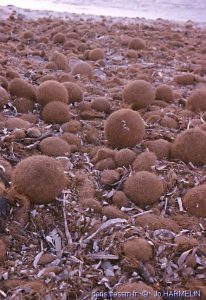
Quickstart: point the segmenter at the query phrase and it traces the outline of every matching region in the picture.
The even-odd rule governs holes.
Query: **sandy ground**
[[[206,300],[206,235],[205,198],[196,193],[191,208],[187,207],[184,196],[193,188],[205,184],[206,172],[204,163],[195,163],[195,159],[205,160],[205,146],[206,98],[202,96],[202,103],[196,111],[187,103],[191,94],[200,89],[205,93],[206,81],[206,28],[189,22],[183,24],[160,20],[127,19],[83,16],[33,11],[0,7],[1,14],[0,53],[0,102],[1,106],[0,121],[1,170],[0,175],[0,299],[77,299],[81,300],[98,299],[136,299],[132,297],[114,297],[115,292],[138,292],[139,299],[158,300],[179,299]],[[48,204],[33,205],[30,197],[15,189],[13,175],[20,162],[29,157],[46,153],[62,163],[67,180],[64,189],[57,199]],[[138,110],[145,128],[145,134],[136,145],[126,147],[126,158],[119,159],[122,153],[106,140],[105,127],[107,118],[120,109]],[[49,79],[57,81],[60,85],[71,82],[82,91],[75,98],[70,90],[66,96],[65,110],[69,110],[68,122],[53,122],[51,118],[57,119],[65,113],[56,115],[56,109],[51,110],[50,121],[46,120],[44,106],[36,95],[41,84]],[[137,164],[141,170],[147,170],[154,175],[160,186],[160,193],[153,203],[137,204],[132,194],[127,193],[125,186],[131,176],[140,173],[133,162],[148,153],[148,148],[155,158],[149,166],[144,158]],[[145,80],[152,91],[151,103],[138,109],[128,104],[123,95],[126,85],[136,80]],[[170,155],[177,137],[181,132],[195,128],[198,137],[191,146],[190,138],[180,152],[191,156],[192,163]],[[55,143],[46,148],[41,145],[51,136],[67,142],[65,151]],[[144,190],[146,180],[137,196],[149,193],[149,200],[154,197],[156,185]],[[140,49],[131,49],[131,41],[137,37],[142,39]],[[169,94],[158,95],[157,88],[166,83]],[[79,62],[85,62],[87,67],[74,72]],[[102,50],[96,59],[91,53],[96,47]],[[11,87],[19,77],[23,86]],[[125,120],[121,128],[127,132],[128,128]],[[114,141],[123,135],[116,133]],[[45,98],[52,88],[56,81],[45,94]],[[135,193],[136,184],[131,186]],[[157,147],[153,145],[161,140]]]

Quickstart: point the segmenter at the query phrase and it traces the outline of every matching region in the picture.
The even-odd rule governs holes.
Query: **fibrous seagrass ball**
[[[14,78],[9,84],[8,89],[11,95],[14,96],[25,98],[27,98],[31,100],[36,100],[36,93],[35,89],[31,84],[24,80],[19,78]]]
[[[62,33],[56,33],[53,38],[54,43],[64,43],[66,39],[64,34]]]
[[[62,102],[58,101],[52,101],[44,106],[42,113],[42,117],[45,122],[48,123],[54,123],[61,124],[66,122],[70,120],[71,116],[70,115],[70,110],[68,105]]]
[[[115,153],[115,161],[118,167],[127,167],[132,164],[132,163],[135,159],[136,155],[135,152],[130,149],[125,148],[120,150]]]
[[[48,137],[41,141],[39,145],[39,148],[42,153],[49,156],[62,156],[67,154],[71,152],[71,149],[68,143],[62,139],[57,137]]]
[[[135,173],[132,175],[125,181],[123,190],[126,195],[133,202],[137,205],[141,207],[143,207],[147,205],[151,205],[158,201],[161,196],[162,196],[163,192],[163,184],[159,177],[147,171],[142,171]]]
[[[132,257],[138,260],[145,262],[153,258],[153,248],[151,244],[145,239],[141,238],[135,238],[128,240],[123,243],[122,248],[123,251],[126,257]]]
[[[136,80],[126,85],[123,91],[123,96],[125,103],[131,105],[133,109],[138,109],[136,110],[149,106],[155,99],[155,94],[153,89],[150,83],[144,80]]]
[[[201,89],[203,90],[197,90],[192,93],[189,97],[187,101],[187,108],[192,111],[195,112],[197,112],[206,111],[206,89]]]
[[[146,141],[144,144],[150,151],[155,153],[158,159],[162,159],[170,156],[171,147],[171,143],[166,140],[162,139],[156,139],[158,140]]]
[[[109,185],[113,184],[119,180],[120,178],[120,173],[116,170],[105,170],[101,173],[101,177],[100,180],[101,184],[105,185]]]
[[[124,192],[120,191],[116,191],[113,196],[112,199],[113,204],[117,206],[119,208],[123,207],[127,207],[129,203],[129,201]]]
[[[2,158],[0,158],[0,166],[2,166],[5,171],[5,173],[4,171],[5,175],[8,179],[9,180],[10,180],[12,175],[13,169],[10,163],[4,159]]]
[[[186,73],[184,74],[183,74],[175,76],[174,80],[177,84],[182,85],[189,85],[194,84],[195,80],[195,75],[190,73]]]
[[[138,112],[128,109],[121,109],[112,113],[106,120],[104,130],[106,138],[109,144],[114,148],[120,148],[133,147],[137,144],[143,139],[145,132],[145,127],[144,122]]]
[[[48,80],[40,84],[40,85],[37,89],[37,100],[39,104],[44,105],[45,105],[50,102],[54,101],[58,101],[66,103],[68,103],[68,96],[66,88],[60,83],[56,81],[52,80]]]
[[[128,47],[130,48],[128,49],[139,50],[145,49],[146,46],[144,40],[143,40],[140,38],[133,38],[129,43]]]
[[[96,60],[104,59],[104,52],[103,50],[99,48],[96,48],[92,50],[89,52],[89,59],[93,61],[98,61]]]
[[[136,172],[141,171],[152,171],[152,166],[154,166],[156,162],[157,158],[157,157],[154,153],[149,151],[146,151],[137,156],[137,157],[134,161],[132,165],[134,171],[135,170]]]
[[[183,205],[186,210],[192,215],[199,217],[201,217],[206,218],[206,196],[205,198],[206,192],[206,184],[202,184],[204,185],[197,186],[189,190],[186,194],[183,199]]]
[[[88,63],[84,62],[80,62],[76,64],[73,68],[71,74],[74,75],[79,75],[84,77],[88,77],[90,80],[93,76],[93,70],[92,68]]]
[[[9,128],[7,129],[12,130],[18,128],[27,129],[32,125],[29,122],[16,117],[12,117],[14,118],[10,118],[6,120],[5,124],[6,128]]]
[[[8,89],[8,82],[6,78],[2,76],[0,76],[0,86],[6,90]]]
[[[81,131],[82,127],[82,124],[77,120],[71,120],[68,122],[64,123],[61,127],[61,128],[63,131],[63,132],[78,133],[76,132]]]
[[[81,205],[86,209],[88,208],[93,210],[93,211],[97,213],[101,213],[102,211],[102,207],[99,201],[93,198],[85,198],[87,199],[82,199],[81,201]]]
[[[68,72],[70,70],[67,57],[63,54],[57,51],[55,51],[52,55],[50,59],[51,62],[54,62],[58,69],[58,70],[62,70]]]
[[[13,104],[16,108],[19,113],[26,113],[33,110],[34,108],[34,102],[32,100],[25,98],[16,98],[13,103]]]
[[[113,205],[110,205],[103,207],[102,212],[102,214],[106,216],[108,219],[121,218],[126,218],[125,214],[123,213],[125,212],[123,212],[115,206]]]
[[[206,133],[198,128],[193,128],[195,129],[189,129],[184,131],[177,135],[174,142],[172,146],[171,153],[172,157],[175,158],[179,159],[185,162],[192,162],[193,164],[204,165],[206,162]]]
[[[81,147],[81,142],[80,138],[76,135],[72,133],[66,132],[64,133],[60,136],[60,137],[70,145],[72,145],[75,147],[71,147],[76,151],[79,150]]]
[[[98,111],[102,112],[109,113],[110,109],[110,105],[109,101],[102,97],[98,97],[92,101],[91,104],[91,108]]]
[[[66,184],[66,178],[63,170],[58,161],[54,159],[47,156],[41,155],[35,155],[21,161],[21,162],[17,164],[12,177],[12,185],[18,192],[27,196],[33,204],[43,204],[48,203],[52,201],[59,195]]]
[[[133,300],[136,298],[139,300],[146,300],[144,299],[151,300],[160,300],[162,299],[160,296],[156,295],[155,290],[150,286],[141,281],[137,281],[139,282],[127,283],[121,284],[116,287],[115,292],[117,293],[117,297],[115,297],[115,300]]]
[[[156,99],[161,100],[166,102],[170,102],[174,101],[174,97],[172,88],[169,86],[165,84],[160,84],[162,85],[159,85],[156,89],[155,95]]]
[[[83,92],[79,86],[79,85],[73,82],[64,82],[62,83],[65,88],[66,88],[68,95],[68,103],[72,103],[79,102],[83,101]]]
[[[2,109],[4,105],[6,105],[8,103],[9,99],[9,95],[7,91],[2,87],[0,85],[0,109]]]

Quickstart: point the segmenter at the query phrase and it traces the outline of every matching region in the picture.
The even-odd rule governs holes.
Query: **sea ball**
[[[125,102],[126,103],[132,106],[132,108],[137,110],[143,108],[148,107],[155,99],[155,94],[151,84],[148,82],[144,80],[136,80],[132,82],[131,82],[124,87],[123,94],[123,98]]]
[[[14,78],[9,84],[9,85],[8,89],[11,95],[14,96],[25,98],[27,98],[31,100],[36,100],[36,93],[35,89],[31,84],[24,80],[19,78]]]
[[[20,113],[26,113],[30,111],[33,111],[34,107],[34,102],[32,100],[25,98],[16,98],[13,102],[13,104],[16,108],[19,114]]]
[[[73,68],[71,74],[74,75],[79,75],[84,77],[88,77],[90,80],[93,76],[93,70],[92,68],[88,63],[84,62],[80,62],[76,64]]]
[[[110,105],[109,101],[102,97],[98,97],[92,101],[91,104],[91,108],[95,110],[100,112],[109,113],[110,111]]]
[[[143,262],[145,262],[151,260],[153,257],[153,248],[152,246],[146,239],[142,238],[132,238],[132,239],[125,241],[122,246],[122,249],[125,255],[125,256],[134,258]]]
[[[178,75],[174,77],[174,80],[177,84],[182,85],[189,85],[194,84],[195,80],[195,75],[190,73],[186,73],[184,74]]]
[[[73,82],[63,82],[62,85],[66,88],[68,95],[68,102],[71,103],[79,102],[83,101],[83,92],[81,88],[80,89],[79,85]]]
[[[0,85],[0,108],[1,110],[4,106],[5,105],[8,103],[9,99],[9,95],[7,91],[2,87]]]
[[[45,122],[47,123],[51,123],[62,124],[70,120],[71,116],[70,115],[70,110],[68,105],[62,102],[58,101],[52,101],[44,106],[42,113],[42,117]]]
[[[40,142],[39,147],[40,151],[44,154],[50,156],[62,156],[68,154],[70,154],[71,150],[71,149],[68,143],[62,139],[57,137],[48,137],[46,138]]]
[[[171,87],[165,84],[163,84],[159,85],[156,89],[155,94],[156,99],[161,100],[166,102],[170,102],[174,101],[174,96],[173,91]]]
[[[120,150],[115,153],[115,161],[118,167],[127,167],[132,164],[132,163],[135,159],[136,155],[135,152],[130,149],[126,148]]]
[[[145,41],[140,38],[132,38],[129,43],[128,48],[129,46],[129,49],[137,50],[141,50],[146,48],[146,46]]]
[[[54,43],[64,43],[66,39],[64,34],[62,33],[56,33],[53,38]]]
[[[89,59],[93,61],[98,61],[96,60],[104,59],[104,52],[103,50],[99,48],[96,48],[92,50],[89,52]]]
[[[166,140],[162,139],[156,139],[158,140],[147,141],[143,144],[152,152],[155,153],[158,159],[162,159],[166,158],[170,156],[171,148],[171,143]]]
[[[141,171],[136,173],[135,173],[128,177],[129,178],[125,181],[123,190],[127,197],[138,206],[143,207],[147,205],[151,205],[157,202],[162,195],[164,190],[162,181],[158,176],[147,171]]]
[[[67,57],[63,54],[57,51],[55,51],[52,55],[50,59],[51,62],[54,62],[58,69],[58,70],[62,70],[68,72],[70,70]]]
[[[198,128],[191,128],[193,129],[189,129],[185,130],[179,134],[177,136],[174,141],[172,145],[171,154],[173,158],[179,159],[187,163],[192,162],[193,164],[202,165],[206,164],[206,133]]]
[[[186,209],[188,213],[197,217],[201,217],[206,218],[206,200],[205,196],[206,192],[206,184],[202,184],[202,185],[194,187],[187,192],[183,198],[183,205],[185,209]]]
[[[114,148],[120,148],[133,147],[137,144],[143,139],[145,132],[145,126],[144,122],[138,112],[128,109],[121,109],[112,113],[106,120],[104,130],[106,138],[109,144]]]
[[[137,156],[132,165],[133,170],[137,172],[142,171],[152,171],[152,166],[154,166],[156,162],[157,158],[157,155],[156,157],[155,153],[149,151],[145,151]]]
[[[9,129],[9,130],[13,130],[17,128],[20,129],[27,129],[32,125],[29,122],[16,117],[11,117],[7,119],[5,123],[5,127]]]
[[[45,105],[50,102],[55,101],[59,101],[64,103],[68,103],[68,94],[66,88],[60,83],[56,81],[52,80],[48,80],[40,84],[40,85],[37,89],[37,99],[38,103],[44,106]]]
[[[64,172],[59,163],[59,162],[54,159],[44,155],[34,155],[27,158],[18,163],[13,173],[12,180],[12,186],[20,193],[27,196],[30,200],[32,204],[45,204],[51,202],[59,195],[66,184],[66,178]]]
[[[202,111],[206,111],[206,89],[201,89],[203,90],[195,90],[189,97],[186,105],[188,109],[194,112],[198,112],[197,113]]]

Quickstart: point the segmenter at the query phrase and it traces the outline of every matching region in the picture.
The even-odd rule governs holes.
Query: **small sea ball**
[[[63,132],[67,132],[74,133],[74,134],[80,131],[81,131],[82,127],[82,125],[80,121],[76,120],[71,120],[68,122],[64,123],[61,127],[61,128]]]
[[[129,201],[124,192],[120,191],[116,191],[113,196],[112,199],[113,204],[117,206],[119,208],[123,207],[127,207],[129,203]]]
[[[203,90],[197,90],[192,93],[189,97],[186,105],[188,109],[194,112],[198,112],[197,113],[202,111],[206,111],[206,89],[201,89]]]
[[[162,85],[159,85],[156,89],[155,95],[156,99],[161,100],[166,102],[170,102],[174,101],[174,96],[173,91],[171,87],[165,84],[160,84]]]
[[[56,81],[52,80],[48,80],[40,84],[40,85],[37,89],[37,99],[38,103],[44,106],[45,105],[50,102],[54,101],[58,101],[66,103],[68,103],[68,96],[66,88],[60,83]]]
[[[60,137],[64,140],[70,145],[75,145],[77,149],[80,149],[81,147],[81,142],[80,138],[76,135],[68,132],[64,132],[66,133],[63,133]]]
[[[121,109],[112,113],[106,120],[104,130],[106,138],[109,144],[114,148],[120,148],[133,147],[137,144],[143,139],[145,132],[145,127],[144,122],[138,112],[128,109]]]
[[[26,113],[33,110],[34,108],[34,102],[32,100],[25,98],[16,98],[13,102],[13,104],[16,108],[19,114],[20,113]]]
[[[56,33],[53,38],[54,43],[64,43],[66,39],[64,34],[62,33]]]
[[[62,139],[57,137],[48,137],[41,141],[39,145],[39,148],[42,153],[49,156],[62,156],[70,153],[71,151],[71,149],[68,143]]]
[[[87,199],[82,199],[81,201],[81,205],[86,209],[88,208],[93,210],[96,213],[101,213],[102,211],[102,207],[99,201],[93,198],[85,198]]]
[[[162,159],[170,156],[171,148],[171,143],[166,140],[162,139],[158,139],[156,140],[150,141],[146,141],[144,144],[150,151],[155,153],[158,159]]]
[[[80,62],[76,64],[73,68],[71,74],[74,75],[79,75],[84,77],[84,76],[89,78],[90,80],[93,76],[93,70],[92,68],[88,63],[84,62]]]
[[[132,175],[125,181],[123,190],[126,195],[133,202],[137,205],[141,207],[143,207],[147,205],[151,205],[158,201],[159,199],[162,195],[164,190],[162,181],[161,181],[159,177],[147,171],[142,171],[135,173]]]
[[[5,123],[6,129],[7,127],[10,131],[11,130],[18,128],[23,129],[27,129],[32,125],[29,122],[16,117],[12,117],[12,118],[7,119]]]
[[[198,128],[193,128],[195,129],[189,129],[184,131],[177,135],[172,145],[171,154],[173,158],[179,159],[187,163],[192,162],[193,164],[202,165],[206,164],[206,133]]]
[[[155,153],[149,151],[145,151],[137,156],[137,157],[134,161],[132,165],[133,170],[137,172],[142,171],[152,171],[152,166],[154,166],[156,162],[157,158],[157,155],[156,157]]]
[[[150,83],[144,80],[135,80],[125,86],[123,92],[123,96],[125,103],[126,103],[132,106],[132,108],[137,110],[143,108],[148,107],[155,99],[155,94],[153,89]]]
[[[101,184],[105,185],[109,185],[113,184],[119,180],[120,179],[120,175],[118,171],[114,170],[104,170],[101,174],[100,180]]]
[[[4,105],[6,105],[8,103],[9,99],[9,95],[7,91],[2,87],[0,85],[0,109],[2,109]]]
[[[206,184],[202,184],[202,185],[194,187],[187,192],[183,198],[183,205],[186,210],[192,215],[196,216],[197,217],[201,217],[206,218],[206,200],[205,196],[206,192]]]
[[[9,84],[9,85],[8,89],[11,95],[14,96],[25,98],[27,98],[31,100],[36,100],[36,93],[35,89],[31,84],[24,80],[19,78],[14,78]]]
[[[145,48],[146,46],[144,40],[143,40],[140,38],[132,38],[128,45],[129,49],[138,50],[146,49]]]
[[[52,55],[50,59],[52,63],[53,62],[54,62],[58,69],[58,70],[69,71],[69,66],[67,57],[63,54],[57,51],[55,51]]]
[[[194,84],[195,80],[195,75],[190,73],[186,73],[184,74],[183,74],[175,76],[174,80],[177,84],[182,85],[189,85]]]
[[[91,104],[91,108],[100,112],[109,113],[110,111],[110,105],[109,101],[102,97],[98,97],[92,101]]]
[[[104,59],[104,52],[103,50],[99,48],[96,48],[92,50],[89,52],[89,59],[93,61],[98,61],[96,60]]]
[[[115,161],[118,167],[127,167],[132,164],[132,163],[135,159],[136,155],[135,152],[130,149],[126,148],[120,150],[115,153]]]
[[[109,219],[121,218],[125,218],[125,214],[119,209],[115,206],[114,205],[111,205],[103,207],[102,211],[102,215],[104,215]]]
[[[52,101],[44,106],[42,113],[42,117],[45,122],[48,123],[52,123],[61,124],[66,122],[70,120],[71,116],[70,115],[70,110],[68,105],[62,102],[58,101]]]
[[[12,180],[12,186],[20,193],[27,196],[30,200],[32,204],[43,204],[51,202],[59,195],[66,184],[66,178],[64,172],[59,163],[59,162],[54,159],[47,156],[41,155],[34,155],[25,159],[18,163],[13,173]]]
[[[8,88],[8,82],[6,78],[2,76],[0,76],[0,87],[4,88],[6,91]]]
[[[125,256],[134,258],[136,259],[144,262],[148,261],[153,258],[153,248],[151,244],[145,239],[141,238],[134,238],[124,242],[122,246]]]
[[[62,85],[66,88],[68,95],[68,103],[72,103],[79,102],[83,101],[83,92],[81,88],[80,89],[79,85],[73,82],[63,82]]]
[[[3,158],[0,157],[0,166],[1,166],[5,169],[5,173],[4,171],[6,178],[7,176],[8,180],[10,180],[12,175],[13,170],[12,166],[8,161]]]

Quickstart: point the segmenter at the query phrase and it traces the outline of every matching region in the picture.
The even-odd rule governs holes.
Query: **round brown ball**
[[[113,184],[119,180],[120,176],[119,172],[115,170],[104,170],[101,174],[100,180],[101,184],[105,185],[109,185]]]
[[[63,54],[57,51],[55,51],[52,55],[50,59],[52,63],[53,62],[54,62],[58,69],[58,70],[62,70],[68,72],[70,70],[67,57]]]
[[[135,170],[136,172],[141,171],[152,171],[152,166],[154,166],[156,162],[157,158],[157,156],[153,153],[154,152],[146,151],[137,156],[137,157],[134,161],[132,165],[134,171]]]
[[[120,148],[133,147],[137,144],[143,139],[145,132],[145,127],[144,122],[138,112],[128,109],[120,109],[111,114],[107,119],[105,123],[104,132],[109,144],[114,148]]]
[[[35,89],[31,84],[24,80],[19,78],[14,78],[9,84],[8,89],[11,95],[14,96],[25,98],[27,98],[31,100],[36,100],[36,93]]]
[[[16,108],[19,113],[26,113],[33,110],[34,108],[34,102],[32,100],[25,98],[16,98],[13,103],[13,104]]]
[[[163,188],[163,184],[159,177],[147,171],[142,171],[135,173],[132,175],[125,181],[123,190],[127,197],[138,206],[143,207],[147,205],[151,205],[158,201],[159,199],[162,195],[164,190]]]
[[[112,199],[113,204],[117,206],[119,208],[123,207],[127,207],[129,203],[128,199],[125,194],[124,192],[120,191],[116,191],[113,196]]]
[[[89,52],[89,59],[93,61],[98,61],[96,60],[104,59],[104,52],[103,50],[99,48],[96,48],[92,50]]]
[[[119,209],[115,206],[113,205],[110,205],[103,207],[102,211],[102,215],[105,215],[108,219],[121,218],[125,218],[125,214]]]
[[[39,148],[42,153],[49,156],[62,156],[67,154],[71,152],[71,149],[68,143],[62,139],[57,137],[48,137],[41,141],[39,145]]]
[[[155,99],[155,94],[153,89],[150,83],[144,80],[136,80],[126,85],[123,91],[123,96],[125,103],[131,105],[133,109],[138,109],[136,110],[149,106]]]
[[[0,85],[0,108],[1,110],[4,106],[5,105],[8,103],[9,99],[9,95],[7,91],[2,87]]]
[[[199,217],[201,217],[206,218],[206,196],[205,198],[206,190],[206,184],[204,184],[199,186],[198,186],[191,189],[186,193],[183,199],[183,205],[186,210],[192,215]]]
[[[59,101],[64,103],[68,103],[68,96],[66,88],[60,83],[56,81],[52,80],[48,80],[40,84],[40,85],[37,89],[37,100],[39,104],[44,105],[48,104],[50,102],[55,101]]]
[[[0,86],[6,90],[8,89],[8,82],[6,78],[2,76],[0,76]]]
[[[177,84],[182,85],[189,85],[194,84],[195,80],[195,75],[190,73],[186,73],[184,74],[183,74],[175,76],[174,80]]]
[[[10,163],[4,159],[2,158],[0,158],[0,166],[2,166],[4,168],[5,172],[4,172],[6,177],[7,177],[8,180],[10,180],[12,175],[13,169]]]
[[[76,64],[73,68],[71,74],[74,75],[79,75],[84,77],[88,77],[90,80],[93,76],[93,70],[92,68],[88,63],[84,62],[80,62]]]
[[[206,111],[206,89],[201,89],[203,90],[197,90],[192,93],[189,97],[187,101],[187,108],[192,111],[195,112],[197,112]]]
[[[156,139],[158,140],[148,141],[143,144],[152,152],[155,153],[158,159],[162,159],[170,156],[171,148],[171,143],[166,140],[162,139]]]
[[[155,96],[156,99],[161,100],[166,102],[170,102],[174,101],[174,96],[173,91],[171,87],[165,84],[163,84],[159,85],[156,89]]]
[[[193,128],[195,129],[189,129],[184,131],[177,135],[174,142],[172,146],[171,153],[172,157],[175,158],[179,159],[187,163],[187,162],[191,162],[194,164],[200,165],[204,165],[206,162],[206,133],[198,128]]]
[[[124,242],[122,247],[124,252],[125,256],[134,258],[141,261],[145,262],[148,261],[153,258],[153,248],[151,244],[145,239],[141,238],[134,238]]]
[[[12,185],[18,192],[27,196],[30,200],[32,204],[43,204],[48,203],[52,201],[59,195],[66,184],[66,178],[63,170],[58,162],[54,159],[47,156],[41,155],[35,155],[21,161],[21,162],[17,164],[12,177]]]
[[[64,34],[62,33],[56,33],[53,38],[54,43],[64,43],[66,39]]]
[[[68,102],[71,103],[79,102],[83,101],[83,92],[79,86],[79,85],[73,82],[63,82],[63,86],[66,88],[68,95]]]
[[[75,145],[77,149],[80,149],[81,145],[81,141],[79,137],[77,135],[67,132],[66,132],[62,134],[61,137],[64,140],[70,145]]]
[[[53,101],[44,106],[42,113],[42,117],[45,122],[48,123],[52,123],[61,124],[66,122],[70,120],[71,116],[70,115],[70,110],[68,105],[62,102],[58,101]]]
[[[6,128],[9,128],[7,129],[12,130],[18,128],[27,129],[32,125],[29,122],[16,117],[12,117],[8,119],[7,119],[5,123]]]
[[[61,127],[61,128],[63,131],[63,132],[78,133],[76,132],[81,131],[82,127],[81,123],[79,121],[75,120],[71,120],[68,122],[64,123]]]
[[[94,212],[99,213],[103,212],[102,211],[102,207],[99,201],[93,198],[85,198],[87,199],[82,199],[81,201],[81,205],[86,209],[88,208],[94,210]]]
[[[146,46],[144,40],[143,40],[140,38],[132,38],[128,45],[129,49],[138,50],[146,49],[145,48]]]
[[[100,112],[109,113],[110,111],[110,105],[109,101],[108,101],[104,98],[103,97],[99,97],[95,99],[91,102],[91,108]]]
[[[115,161],[118,167],[127,167],[132,164],[132,163],[134,160],[136,156],[135,152],[130,149],[125,148],[120,150],[115,153]]]

